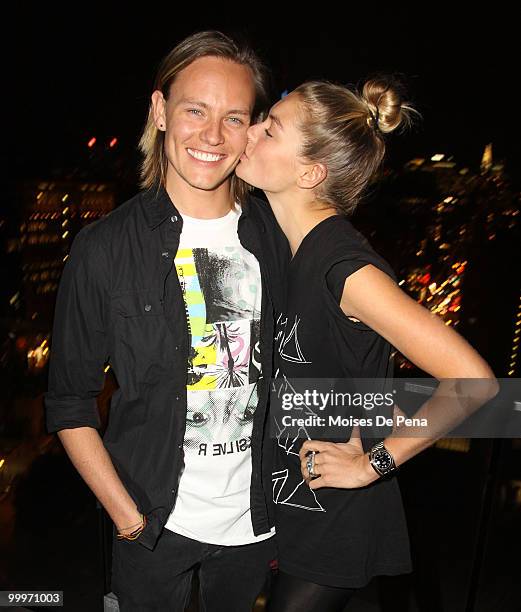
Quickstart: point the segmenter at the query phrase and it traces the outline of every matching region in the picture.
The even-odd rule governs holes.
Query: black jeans
[[[112,578],[112,591],[117,595],[120,612],[183,612],[188,604],[191,591],[191,582],[194,569],[199,565],[200,601],[201,612],[251,612],[256,599],[270,575],[270,563],[277,555],[274,536],[262,541],[238,546],[225,546],[203,543],[172,532],[165,527],[154,550],[150,550],[135,541],[117,540],[113,529]]]

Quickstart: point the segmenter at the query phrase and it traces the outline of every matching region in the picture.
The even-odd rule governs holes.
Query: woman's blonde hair
[[[249,46],[234,40],[219,31],[203,31],[192,35],[180,42],[162,61],[157,72],[153,86],[153,91],[160,90],[167,101],[171,86],[178,74],[197,59],[210,56],[222,58],[250,68],[255,88],[256,98],[252,118],[252,123],[256,121],[267,104],[268,92],[267,71],[262,61]],[[167,159],[164,148],[164,131],[158,130],[154,122],[152,105],[150,105],[147,119],[139,143],[139,149],[143,156],[140,171],[140,186],[145,189],[158,185],[166,186]],[[251,188],[233,173],[231,187],[232,197],[242,203]]]
[[[421,116],[410,104],[405,102],[403,85],[392,76],[382,75],[367,80],[363,86],[362,91],[324,81],[312,81],[304,83],[293,91],[298,94],[301,111],[299,126],[304,142],[300,152],[307,162],[324,164],[327,169],[327,177],[316,189],[317,200],[335,208],[338,213],[349,216],[353,214],[369,184],[379,170],[385,154],[385,136],[399,127],[403,129],[412,125],[413,115]]]

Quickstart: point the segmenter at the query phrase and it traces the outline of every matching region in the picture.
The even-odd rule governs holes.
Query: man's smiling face
[[[248,129],[255,100],[255,90],[252,72],[248,67],[225,59],[210,56],[197,59],[177,75],[170,88],[170,93],[166,103],[160,91],[153,92],[153,101],[156,126],[165,130],[165,150],[168,161],[167,184],[174,186],[183,182],[184,186],[207,191],[216,190],[228,180],[246,146]]]

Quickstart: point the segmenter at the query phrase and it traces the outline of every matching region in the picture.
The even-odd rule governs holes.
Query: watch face
[[[389,453],[382,449],[376,452],[374,456],[374,463],[376,464],[377,468],[383,471],[388,470],[392,465],[392,459]]]

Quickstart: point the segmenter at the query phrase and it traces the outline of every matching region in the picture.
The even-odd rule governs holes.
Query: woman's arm
[[[450,379],[441,383],[437,391],[414,416],[420,418],[429,415],[428,437],[419,427],[415,433],[411,427],[396,428],[383,443],[393,456],[397,466],[420,452],[446,433],[472,412],[497,394],[499,387],[493,372],[487,363],[467,341],[453,329],[447,326],[440,317],[432,313],[409,296],[386,274],[373,265],[368,263],[346,279],[340,305],[346,316],[357,318],[386,339],[413,363],[437,379]],[[342,456],[338,451],[347,450],[347,461],[355,461],[352,445],[341,444],[334,450],[335,458],[326,456],[333,450],[329,443],[316,443],[305,441],[301,450],[303,472],[306,476],[305,455],[309,450],[321,451],[315,460],[316,472],[320,473],[320,465],[338,463]],[[366,455],[357,458],[359,471],[365,472],[368,483],[378,478]],[[455,390],[456,379],[481,379],[472,384],[467,380],[463,393],[461,388]],[[312,488],[323,486],[361,486],[356,484],[346,485],[326,484],[319,479],[309,482]],[[334,472],[338,475],[345,472],[338,467]],[[363,473],[358,475],[363,481]]]
[[[453,329],[445,324],[441,318],[422,306],[409,296],[386,274],[373,265],[368,264],[355,272],[346,279],[340,305],[346,315],[358,318],[387,340],[413,363],[436,378],[488,378],[495,379],[494,373],[486,362],[464,338]]]

